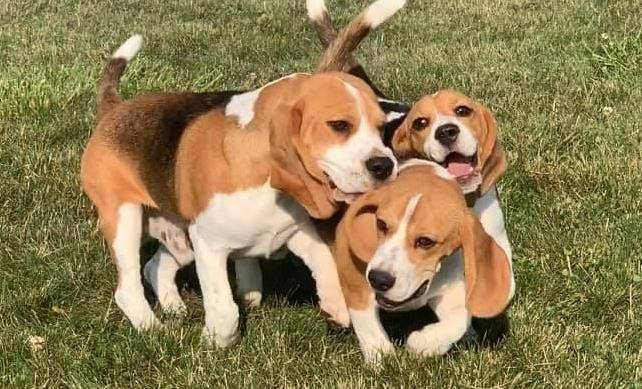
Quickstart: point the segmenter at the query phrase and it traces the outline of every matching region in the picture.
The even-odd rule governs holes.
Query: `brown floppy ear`
[[[287,193],[303,206],[311,217],[319,219],[326,219],[332,216],[336,210],[336,205],[332,200],[328,190],[319,179],[310,174],[303,163],[303,149],[300,145],[300,130],[302,118],[299,108],[281,104],[273,113],[270,124],[270,183],[272,187]]]
[[[511,285],[511,271],[507,256],[497,244],[484,230],[478,219],[467,211],[465,219],[460,228],[460,235],[463,249],[467,307],[472,316],[483,318],[494,317],[505,310],[509,302],[509,296]]]
[[[376,212],[378,208],[378,194],[375,192],[369,192],[358,199],[350,207],[344,217],[344,224],[343,233],[347,239],[348,245],[352,253],[363,262],[369,262],[378,246],[378,236],[376,226]]]
[[[415,153],[412,146],[410,135],[410,127],[409,120],[408,115],[397,129],[394,134],[391,142],[391,146],[394,153],[397,158],[401,159],[405,159],[413,157]]]
[[[480,187],[480,191],[483,196],[498,180],[505,172],[507,165],[507,161],[505,153],[501,144],[497,136],[497,126],[495,118],[487,108],[481,106],[482,115],[482,119],[485,126],[485,137],[482,141],[480,153],[480,163],[482,167],[482,183]]]

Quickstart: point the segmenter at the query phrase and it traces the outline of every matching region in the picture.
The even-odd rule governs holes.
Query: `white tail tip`
[[[306,0],[306,5],[308,16],[311,20],[319,20],[323,18],[327,13],[327,9],[324,0]]]
[[[143,37],[138,34],[132,36],[128,39],[113,53],[112,58],[120,58],[124,59],[129,62],[138,52],[141,49],[143,41]]]
[[[374,29],[384,22],[402,8],[406,4],[406,0],[377,0],[369,6],[366,10],[366,22],[369,23],[370,27]]]

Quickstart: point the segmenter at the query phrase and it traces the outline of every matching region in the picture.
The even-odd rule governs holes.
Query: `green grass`
[[[321,51],[306,20],[303,1],[113,1],[24,1],[0,3],[0,344],[0,387],[131,387],[135,386],[326,387],[642,387],[642,26],[642,2],[598,0],[537,1],[533,0],[415,1],[365,41],[357,56],[390,97],[411,101],[442,87],[454,87],[486,103],[496,114],[511,167],[499,185],[514,252],[518,292],[510,312],[512,336],[496,348],[467,347],[441,358],[420,360],[401,351],[379,372],[364,368],[354,334],[330,335],[319,312],[310,304],[289,305],[284,298],[270,297],[260,309],[248,313],[245,333],[239,345],[224,351],[206,350],[198,343],[203,317],[199,296],[186,292],[191,316],[181,320],[165,318],[166,330],[140,335],[130,327],[112,300],[116,274],[98,229],[95,213],[78,183],[79,158],[94,123],[95,88],[104,58],[135,31],[144,34],[147,45],[127,70],[122,89],[125,95],[154,91],[252,88],[281,75],[311,69]],[[368,2],[328,1],[337,20],[344,23]],[[32,352],[27,339],[36,334],[47,341],[43,351]]]

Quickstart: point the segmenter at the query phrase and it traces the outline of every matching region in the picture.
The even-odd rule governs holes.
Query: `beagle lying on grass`
[[[421,355],[440,355],[449,350],[453,344],[462,338],[470,323],[470,316],[491,317],[500,313],[506,308],[511,290],[511,267],[505,252],[487,233],[475,215],[468,209],[463,195],[454,178],[446,169],[434,163],[423,160],[410,160],[401,165],[397,180],[363,195],[350,206],[337,228],[334,252],[342,287],[350,313],[351,322],[367,362],[377,364],[382,354],[393,351],[393,346],[379,320],[377,307],[389,310],[413,310],[429,304],[440,320],[410,334],[406,343],[409,349]]]
[[[142,330],[158,325],[158,321],[144,296],[140,273],[139,249],[143,235],[150,234],[167,246],[166,256],[178,255],[181,262],[191,261],[192,251],[184,231],[188,233],[202,291],[205,314],[204,340],[224,347],[237,339],[239,311],[233,299],[226,270],[227,259],[249,256],[268,256],[283,245],[304,260],[316,281],[321,308],[337,323],[347,327],[349,318],[331,251],[320,239],[309,217],[326,219],[336,212],[341,201],[374,188],[397,176],[397,165],[392,153],[381,141],[380,130],[385,118],[371,89],[358,78],[342,73],[293,74],[249,92],[187,93],[151,94],[123,101],[118,94],[119,81],[127,64],[141,48],[142,38],[137,35],[127,40],[113,55],[105,67],[98,95],[98,123],[88,142],[82,158],[81,179],[83,188],[98,210],[101,227],[118,269],[118,283],[114,300],[135,328]],[[184,306],[175,286],[160,297],[163,308],[175,309]],[[389,9],[370,14],[374,25],[389,17]]]

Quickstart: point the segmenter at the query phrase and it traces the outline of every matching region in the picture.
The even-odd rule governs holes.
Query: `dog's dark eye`
[[[415,241],[415,248],[426,249],[428,249],[434,246],[435,242],[431,239],[427,237],[418,237]]]
[[[420,118],[415,119],[412,124],[412,128],[414,131],[418,131],[422,130],[427,127],[429,123],[428,119],[424,117],[420,117]]]
[[[460,105],[455,108],[454,113],[459,117],[467,117],[471,115],[473,111],[470,107],[464,105]]]
[[[335,131],[340,133],[344,133],[349,131],[351,129],[351,125],[349,122],[342,120],[338,120],[336,121],[329,121],[328,120],[327,125]]]
[[[377,218],[376,223],[377,230],[385,234],[386,233],[388,232],[388,225],[382,220]]]

